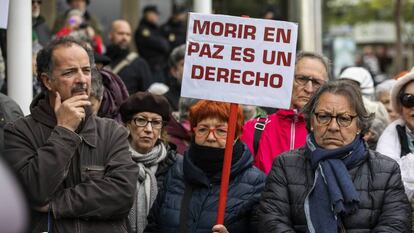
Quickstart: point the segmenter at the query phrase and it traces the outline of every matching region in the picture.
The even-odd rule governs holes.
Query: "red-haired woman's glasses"
[[[213,133],[213,136],[218,139],[226,138],[227,136],[227,127],[210,127],[202,125],[200,125],[194,128],[195,135],[197,136],[206,137],[211,133]]]

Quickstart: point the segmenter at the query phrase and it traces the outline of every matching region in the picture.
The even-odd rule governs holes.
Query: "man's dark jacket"
[[[161,28],[163,34],[170,44],[170,49],[173,50],[174,48],[183,44],[186,42],[186,35],[187,29],[186,24],[180,21],[174,21],[171,17]]]
[[[369,149],[366,153],[366,158],[355,167],[348,171],[360,198],[359,209],[352,215],[342,217],[342,221],[347,233],[393,232],[398,233],[411,232],[411,211],[401,178],[398,164],[393,160]],[[259,210],[259,232],[274,233],[278,232],[291,233],[301,233],[307,232],[306,219],[304,209],[304,202],[314,182],[314,173],[309,160],[304,154],[306,149],[302,148],[285,153],[275,159],[267,179],[265,189],[262,195]]]
[[[31,114],[5,126],[5,156],[17,172],[26,187],[32,209],[49,204],[52,219],[53,232],[126,232],[127,226],[126,218],[133,203],[136,187],[138,167],[133,162],[128,148],[127,133],[125,129],[112,120],[92,116],[89,108],[87,108],[87,117],[78,129],[77,133],[56,125],[56,119],[54,111],[51,107],[47,95],[41,94],[31,103]],[[42,232],[47,230],[48,214],[32,210],[32,232]]]
[[[130,95],[140,91],[146,91],[153,82],[152,74],[149,66],[147,62],[142,58],[138,56],[130,63],[122,68],[117,74],[122,80],[126,87],[129,94]],[[115,57],[107,53],[106,55],[112,59],[111,63],[109,65],[110,69],[113,69],[129,55],[129,53],[125,53],[120,57]]]
[[[186,182],[193,188],[191,199],[188,206],[188,214],[187,219],[188,233],[212,233],[211,229],[215,225],[220,187],[221,172],[217,174],[210,180],[201,169],[194,165],[187,153],[183,158],[179,157],[174,165],[168,172],[164,182],[163,188],[159,193],[155,201],[148,217],[148,225],[144,232],[148,233],[152,232],[163,233],[179,232],[179,223],[181,207],[181,203],[185,189]],[[227,196],[227,203],[224,224],[229,232],[241,233],[248,232],[256,232],[256,227],[254,215],[261,193],[264,187],[265,176],[263,172],[253,166],[253,159],[249,149],[245,145],[243,154],[239,160],[232,165],[231,170],[231,179],[229,183],[229,188]]]
[[[166,67],[167,63],[167,59],[170,51],[170,47],[168,41],[164,37],[159,27],[156,25],[149,22],[145,18],[141,20],[141,21],[135,33],[135,42],[139,53],[148,63],[152,71],[162,71],[162,69]]]
[[[36,33],[39,43],[44,47],[48,44],[51,38],[51,32],[47,25],[45,20],[43,16],[39,16],[35,18],[32,18],[32,30]]]

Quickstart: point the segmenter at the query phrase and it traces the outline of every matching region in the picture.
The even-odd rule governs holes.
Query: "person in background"
[[[64,26],[68,13],[69,12],[74,9],[79,10],[82,14],[81,16],[84,23],[91,26],[96,33],[100,36],[102,36],[102,26],[97,17],[93,16],[87,9],[87,5],[89,5],[90,1],[91,0],[66,0],[66,2],[69,6],[69,9],[65,12],[57,17],[54,23],[53,29],[53,33],[56,33]]]
[[[38,52],[43,48],[40,44],[41,43],[33,43],[32,48],[32,77],[33,93],[33,97],[34,97],[42,92],[42,86],[41,82],[37,79],[36,61]]]
[[[170,118],[170,107],[165,97],[145,92],[137,92],[129,97],[121,106],[120,110],[123,122],[129,131],[129,149],[132,154],[132,159],[135,161],[139,168],[137,187],[137,191],[134,204],[129,215],[129,221],[133,233],[142,233],[146,226],[147,220],[147,216],[158,192],[162,187],[165,175],[169,169],[175,162],[177,158],[177,154],[173,145],[167,144],[165,140],[164,129],[165,122],[168,122]]]
[[[79,40],[87,42],[94,50],[97,54],[102,54],[104,49],[103,42],[101,36],[95,32],[91,26],[84,22],[81,11],[77,9],[72,9],[67,13],[67,17],[64,26],[54,35],[57,37],[67,36],[71,36]]]
[[[245,144],[237,139],[241,132],[243,123],[242,107],[238,108],[235,136],[236,140],[233,145],[232,161],[224,224],[220,225],[215,225],[220,189],[220,183],[228,130],[227,124],[230,112],[230,104],[221,102],[201,100],[190,109],[190,119],[192,131],[194,135],[188,151],[183,157],[178,159],[165,178],[164,189],[159,193],[148,217],[148,226],[144,232],[149,233],[155,232],[159,233],[182,232],[202,232],[225,233],[232,232],[245,233],[257,232],[257,225],[254,216],[261,192],[264,188],[265,174],[253,166],[253,157]]]
[[[375,97],[376,95],[376,100],[382,103],[385,107],[388,113],[389,118],[391,123],[399,118],[399,116],[393,109],[391,105],[390,96],[390,94],[391,90],[396,82],[396,80],[394,79],[390,79],[383,82],[376,86]]]
[[[1,155],[4,151],[4,145],[6,138],[5,140],[4,133],[5,125],[10,122],[13,122],[21,117],[25,116],[24,115],[20,107],[14,100],[7,96],[1,93],[0,94],[0,146],[0,153]]]
[[[97,115],[99,110],[101,106],[102,100],[103,98],[104,88],[101,75],[97,69],[92,69],[91,89],[90,98],[89,97],[91,104],[92,111],[94,115]]]
[[[303,146],[305,143],[307,131],[305,126],[305,122],[303,116],[300,112],[303,107],[309,100],[317,89],[329,79],[329,61],[323,56],[319,54],[308,52],[299,52],[296,59],[295,72],[290,110],[280,109],[267,117],[259,118],[249,121],[245,124],[241,140],[247,144],[254,156],[256,166],[267,174],[270,170],[275,157],[284,152]]]
[[[159,26],[159,13],[158,8],[154,5],[147,5],[143,10],[143,17],[140,22],[135,32],[135,44],[139,54],[147,61],[150,67],[152,74],[152,82],[156,82],[165,83],[164,70],[167,65],[167,61],[170,50],[169,42],[165,39]]]
[[[303,109],[307,126],[309,133],[304,147],[287,152],[276,158],[267,179],[265,189],[262,195],[258,212],[259,226],[259,232],[295,232],[299,233],[312,232],[324,233],[343,232],[409,232],[411,227],[411,210],[407,197],[404,193],[404,189],[398,164],[393,160],[377,152],[370,150],[362,138],[370,126],[374,115],[366,110],[362,100],[361,94],[357,87],[345,81],[340,80],[327,83],[318,90]]]
[[[174,48],[175,48],[183,44],[185,44],[186,40],[187,25],[187,19],[188,9],[185,7],[180,5],[174,4],[173,9],[172,15],[165,24],[162,25],[161,28],[162,33],[169,43],[171,52]]]
[[[392,88],[390,98],[392,107],[396,113],[400,114],[400,119],[397,120],[388,125],[387,127],[379,138],[376,150],[381,153],[397,161],[400,166],[402,177],[407,195],[411,199],[414,193],[414,132],[414,72],[411,71],[399,79],[397,81]]]
[[[118,233],[125,232],[128,213],[133,203],[136,190],[138,167],[133,162],[128,148],[127,133],[124,127],[111,120],[94,116],[90,107],[91,72],[94,62],[93,51],[83,43],[68,36],[54,40],[39,53],[37,59],[37,75],[43,86],[43,92],[34,99],[30,106],[31,114],[6,125],[4,132],[5,142],[4,158],[12,165],[26,188],[31,208],[31,231],[36,232],[81,232]]]
[[[370,150],[376,150],[378,141],[383,132],[387,126],[387,125],[382,122],[382,121],[376,118],[375,117],[369,129],[365,134],[363,138],[367,143]]]
[[[389,120],[388,113],[384,105],[380,102],[372,100],[375,98],[374,93],[374,84],[373,79],[371,75],[368,70],[362,67],[349,67],[344,69],[340,75],[339,79],[343,79],[359,87],[362,94],[362,98],[366,109],[370,112],[375,113],[375,118],[381,121],[383,125],[389,125]]]
[[[168,136],[168,141],[173,144],[177,146],[177,153],[184,154],[191,142],[191,128],[188,117],[189,111],[192,106],[199,101],[196,99],[181,97],[179,101],[179,112],[173,112],[173,116],[168,123],[166,127],[167,132],[169,137]]]
[[[131,34],[131,28],[128,22],[124,20],[115,20],[112,24],[111,30],[109,34],[109,38],[111,42],[107,49],[106,55],[111,59],[111,63],[107,67],[107,69],[120,76],[128,90],[129,94],[133,94],[139,91],[146,91],[152,82],[152,75],[147,62],[136,53],[130,50]]]
[[[168,60],[168,74],[167,83],[169,88],[168,92],[163,95],[168,99],[173,111],[177,111],[181,92],[181,84],[183,76],[184,61],[186,44],[182,44],[174,49],[171,53]]]
[[[42,46],[46,46],[49,42],[51,38],[52,35],[50,30],[46,23],[46,22],[44,17],[40,15],[41,11],[41,8],[42,0],[32,0],[32,29],[38,39],[38,41]]]

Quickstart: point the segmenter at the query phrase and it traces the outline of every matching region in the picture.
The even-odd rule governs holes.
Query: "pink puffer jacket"
[[[268,122],[265,127],[260,139],[257,154],[254,154],[253,144],[255,129],[255,125],[258,119],[251,120],[245,123],[241,140],[246,143],[254,156],[255,164],[258,168],[268,174],[272,166],[273,159],[284,152],[301,147],[305,144],[307,132],[304,118],[302,114],[298,114],[296,110],[278,110],[278,111],[268,116]]]

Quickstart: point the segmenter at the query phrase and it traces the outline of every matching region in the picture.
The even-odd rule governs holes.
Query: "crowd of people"
[[[8,225],[15,232],[47,232],[128,232],[135,233],[176,232],[183,233],[306,232],[315,233],[414,232],[414,97],[414,69],[395,79],[388,79],[379,83],[373,79],[370,70],[362,66],[346,67],[338,77],[332,77],[330,61],[321,54],[303,51],[297,53],[290,109],[272,109],[240,105],[237,114],[226,206],[223,225],[216,223],[225,146],[227,142],[230,103],[180,97],[185,53],[186,9],[177,7],[166,24],[159,26],[159,13],[156,6],[150,5],[143,8],[143,17],[134,33],[126,19],[113,20],[108,36],[109,44],[103,45],[103,30],[98,20],[87,10],[89,0],[67,0],[70,9],[56,19],[53,30],[49,30],[40,14],[41,0],[33,0],[32,5],[34,39],[33,87],[34,95],[29,115],[24,116],[17,104],[7,96],[0,94],[0,121],[1,125],[0,166],[7,164],[18,178],[13,181],[20,183],[23,191],[18,194],[0,194],[12,203],[27,198],[12,215],[24,226]],[[135,42],[136,51],[129,47]],[[2,170],[10,177],[9,170]]]

